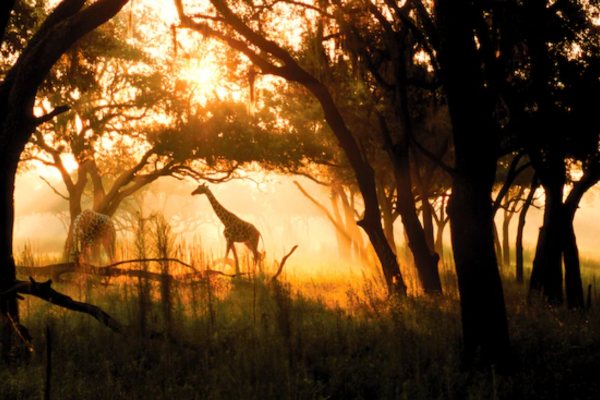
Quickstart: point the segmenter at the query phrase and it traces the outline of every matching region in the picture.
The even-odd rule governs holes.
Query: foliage
[[[300,130],[287,130],[268,106],[262,107],[251,115],[245,105],[237,102],[212,100],[181,122],[175,130],[166,129],[155,131],[150,137],[150,141],[161,154],[169,155],[172,159],[182,162],[186,160],[202,160],[209,168],[216,168],[222,165],[243,165],[249,167],[254,163],[267,170],[286,172],[300,171],[308,162],[328,162],[330,158],[328,149],[324,146],[320,145],[312,133]]]

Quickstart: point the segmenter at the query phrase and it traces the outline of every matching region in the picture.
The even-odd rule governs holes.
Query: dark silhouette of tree
[[[111,18],[126,4],[128,0],[100,0],[86,7],[84,0],[64,0],[48,15],[27,42],[4,76],[0,86],[0,167],[2,179],[0,187],[0,287],[3,292],[13,286],[16,276],[12,250],[13,236],[14,206],[13,202],[15,177],[20,157],[26,144],[37,127],[66,111],[66,107],[58,107],[43,116],[35,117],[33,110],[37,92],[52,67],[75,42]],[[4,352],[10,351],[10,333],[13,328],[11,320],[18,324],[19,318],[17,297],[14,292],[0,298],[0,318]],[[1,38],[6,39],[6,28],[8,24],[3,22],[10,20],[13,2],[8,1],[0,8]]]
[[[583,294],[573,220],[578,205],[584,193],[600,179],[598,146],[600,126],[593,113],[598,106],[596,93],[599,85],[597,78],[600,67],[598,28],[592,21],[591,9],[585,4],[574,1],[559,2],[549,6],[546,2],[536,1],[522,4],[516,2],[497,8],[506,13],[506,45],[516,51],[506,50],[511,63],[510,83],[503,95],[508,127],[514,134],[515,144],[526,151],[545,193],[544,223],[540,233],[530,283],[531,294],[541,291],[550,303],[556,305],[563,302],[563,284],[562,263],[564,257],[567,300],[569,307],[583,307]],[[574,165],[580,165],[582,178],[570,176]],[[572,191],[564,198],[565,189],[570,186]]]

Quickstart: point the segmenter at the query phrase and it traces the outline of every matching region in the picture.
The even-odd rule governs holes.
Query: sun
[[[189,58],[183,62],[183,65],[180,74],[181,79],[186,81],[196,87],[197,90],[203,91],[210,91],[215,86],[217,73],[215,64],[208,61],[204,58],[203,59]]]

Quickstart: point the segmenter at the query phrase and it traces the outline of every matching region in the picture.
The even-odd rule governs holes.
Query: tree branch
[[[42,116],[35,119],[34,124],[36,126],[38,126],[51,120],[56,116],[61,114],[70,110],[72,108],[69,106],[59,106],[50,112]]]
[[[424,147],[412,136],[410,136],[411,143],[413,143],[417,149],[436,164],[443,170],[449,174],[449,175],[454,176],[456,171],[451,167],[444,163],[441,159],[437,157],[432,153]]]
[[[300,183],[294,180],[293,182],[298,188],[305,197],[306,197],[322,211],[327,217],[334,226],[338,232],[339,232],[350,242],[352,242],[352,239],[344,227],[339,224],[331,214],[327,208],[320,203],[307,192],[300,184]]]
[[[44,282],[37,282],[30,276],[30,282],[25,281],[15,280],[13,286],[0,294],[2,297],[11,295],[16,296],[20,294],[27,294],[41,299],[58,306],[74,311],[84,313],[90,315],[116,333],[126,334],[136,332],[130,327],[123,325],[108,314],[99,307],[92,304],[75,301],[70,297],[63,294],[51,288],[52,280]],[[199,351],[198,346],[188,343],[182,341],[169,334],[153,331],[149,331],[147,336],[149,339],[165,341],[190,350]]]
[[[294,245],[290,252],[283,257],[279,265],[279,267],[276,273],[271,279],[269,282],[269,284],[273,283],[276,280],[283,270],[283,268],[287,260],[298,247],[298,245]]]
[[[114,319],[100,308],[94,305],[75,301],[70,297],[58,292],[51,288],[52,280],[41,283],[37,282],[31,277],[29,282],[25,281],[16,280],[13,286],[0,294],[1,297],[19,294],[28,294],[47,301],[51,303],[70,310],[85,313],[91,315],[104,325],[108,327],[112,330],[118,333],[123,333],[123,325]]]
[[[68,201],[71,199],[69,197],[62,194],[55,188],[54,188],[52,184],[42,176],[40,174],[39,178],[47,184],[54,192],[56,194],[62,198]]]

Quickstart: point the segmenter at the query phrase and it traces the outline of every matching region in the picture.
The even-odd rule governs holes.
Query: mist
[[[343,262],[339,259],[334,227],[321,210],[302,194],[293,183],[295,179],[319,202],[329,208],[331,203],[326,188],[304,178],[272,174],[247,180],[235,180],[220,184],[209,184],[210,188],[217,199],[226,209],[256,226],[263,238],[258,248],[266,250],[267,260],[279,260],[295,245],[299,246],[289,264],[291,268],[319,275],[360,269],[359,263]],[[127,207],[139,212],[145,217],[160,212],[170,223],[179,243],[199,247],[208,258],[217,259],[224,256],[226,247],[222,226],[205,195],[192,196],[191,192],[197,187],[197,183],[169,178],[162,178],[149,186],[127,203]],[[42,180],[39,171],[28,171],[17,176],[15,196],[15,251],[18,255],[27,244],[37,252],[60,256],[67,236],[68,222],[68,202],[59,195],[63,184],[59,177],[49,174]],[[583,200],[576,216],[575,227],[582,258],[596,258],[600,228],[597,222],[600,215],[600,201],[591,190]],[[543,215],[543,209],[531,208],[527,216],[524,241],[525,249],[534,250]],[[118,229],[117,240],[121,247],[133,239],[132,228],[120,218],[118,213],[116,217]],[[397,220],[395,226],[397,246],[405,246],[401,221]],[[516,218],[512,219],[510,227],[510,243],[513,250],[517,225]],[[237,244],[240,256],[248,256],[245,247]],[[449,229],[445,229],[445,246],[449,247]],[[496,219],[500,229],[503,215],[501,209]],[[399,251],[400,262],[405,264],[410,261]]]

